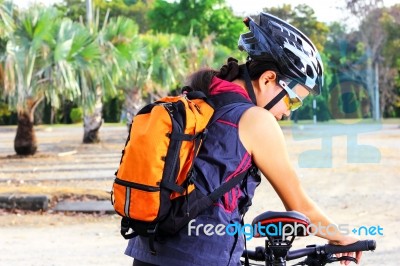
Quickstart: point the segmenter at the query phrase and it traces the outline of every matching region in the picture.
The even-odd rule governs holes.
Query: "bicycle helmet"
[[[259,17],[259,24],[249,17],[244,20],[244,22],[250,30],[250,32],[240,35],[238,43],[239,50],[247,52],[250,59],[259,60],[265,60],[272,61],[276,64],[283,75],[305,86],[311,93],[316,95],[320,94],[321,88],[323,84],[323,64],[319,53],[311,40],[300,31],[288,23],[270,14],[262,12]]]

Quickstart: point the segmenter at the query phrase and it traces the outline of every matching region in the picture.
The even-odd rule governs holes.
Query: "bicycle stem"
[[[265,256],[266,258],[266,266],[286,266],[286,256],[289,250],[292,246],[290,245],[269,245],[267,241],[266,242]]]

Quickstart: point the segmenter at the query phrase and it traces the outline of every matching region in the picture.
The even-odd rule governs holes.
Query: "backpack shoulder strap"
[[[249,174],[254,176],[258,174],[258,169],[253,163],[252,166],[247,170],[242,172],[228,181],[224,183],[208,195],[208,197],[213,201],[211,202],[215,202],[226,193],[236,186],[237,185]]]

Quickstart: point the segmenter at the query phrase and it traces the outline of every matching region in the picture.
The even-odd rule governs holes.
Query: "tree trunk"
[[[128,127],[128,131],[130,129],[130,125],[134,116],[136,115],[145,104],[144,100],[142,98],[142,94],[140,90],[134,90],[130,91],[125,91],[125,96],[124,111],[126,115],[126,123]]]
[[[103,121],[102,116],[102,106],[103,108],[102,99],[102,92],[100,87],[99,86],[96,90],[96,102],[93,113],[86,113],[84,117],[84,132],[83,143],[89,144],[92,143],[96,143],[100,142],[99,134],[99,130],[101,126]]]
[[[14,146],[15,152],[19,155],[34,155],[37,150],[37,142],[34,130],[33,123],[32,118],[31,120],[31,115],[25,112],[18,114],[18,120],[17,131],[16,136],[14,140]]]

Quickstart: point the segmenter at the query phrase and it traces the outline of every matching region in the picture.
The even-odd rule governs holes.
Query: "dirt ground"
[[[364,252],[361,265],[397,265],[400,260],[399,224],[400,174],[400,132],[399,121],[386,122],[382,124],[362,123],[358,121],[350,123],[322,124],[316,126],[310,124],[282,125],[290,156],[305,189],[324,211],[337,223],[347,225],[350,230],[354,228],[381,226],[383,235],[360,234],[361,239],[373,239],[377,241],[377,250],[373,252]],[[102,143],[91,145],[80,144],[83,134],[82,126],[41,126],[36,128],[39,145],[39,154],[29,158],[19,158],[13,155],[13,141],[16,127],[0,127],[0,194],[47,194],[51,199],[51,206],[63,199],[104,199],[108,198],[113,179],[113,175],[119,163],[120,152],[124,145],[127,132],[123,125],[104,125],[101,130]],[[0,265],[58,265],[131,265],[131,259],[123,254],[126,242],[119,234],[119,219],[118,215],[62,213],[52,211],[42,212],[5,211],[0,209]],[[268,210],[285,210],[276,194],[264,179],[253,201],[253,205],[246,217],[246,221],[250,222],[257,215]],[[324,244],[325,240],[314,237],[300,238],[294,242],[294,247],[299,248],[311,243]],[[247,243],[251,247],[264,244],[262,239],[254,239]]]

